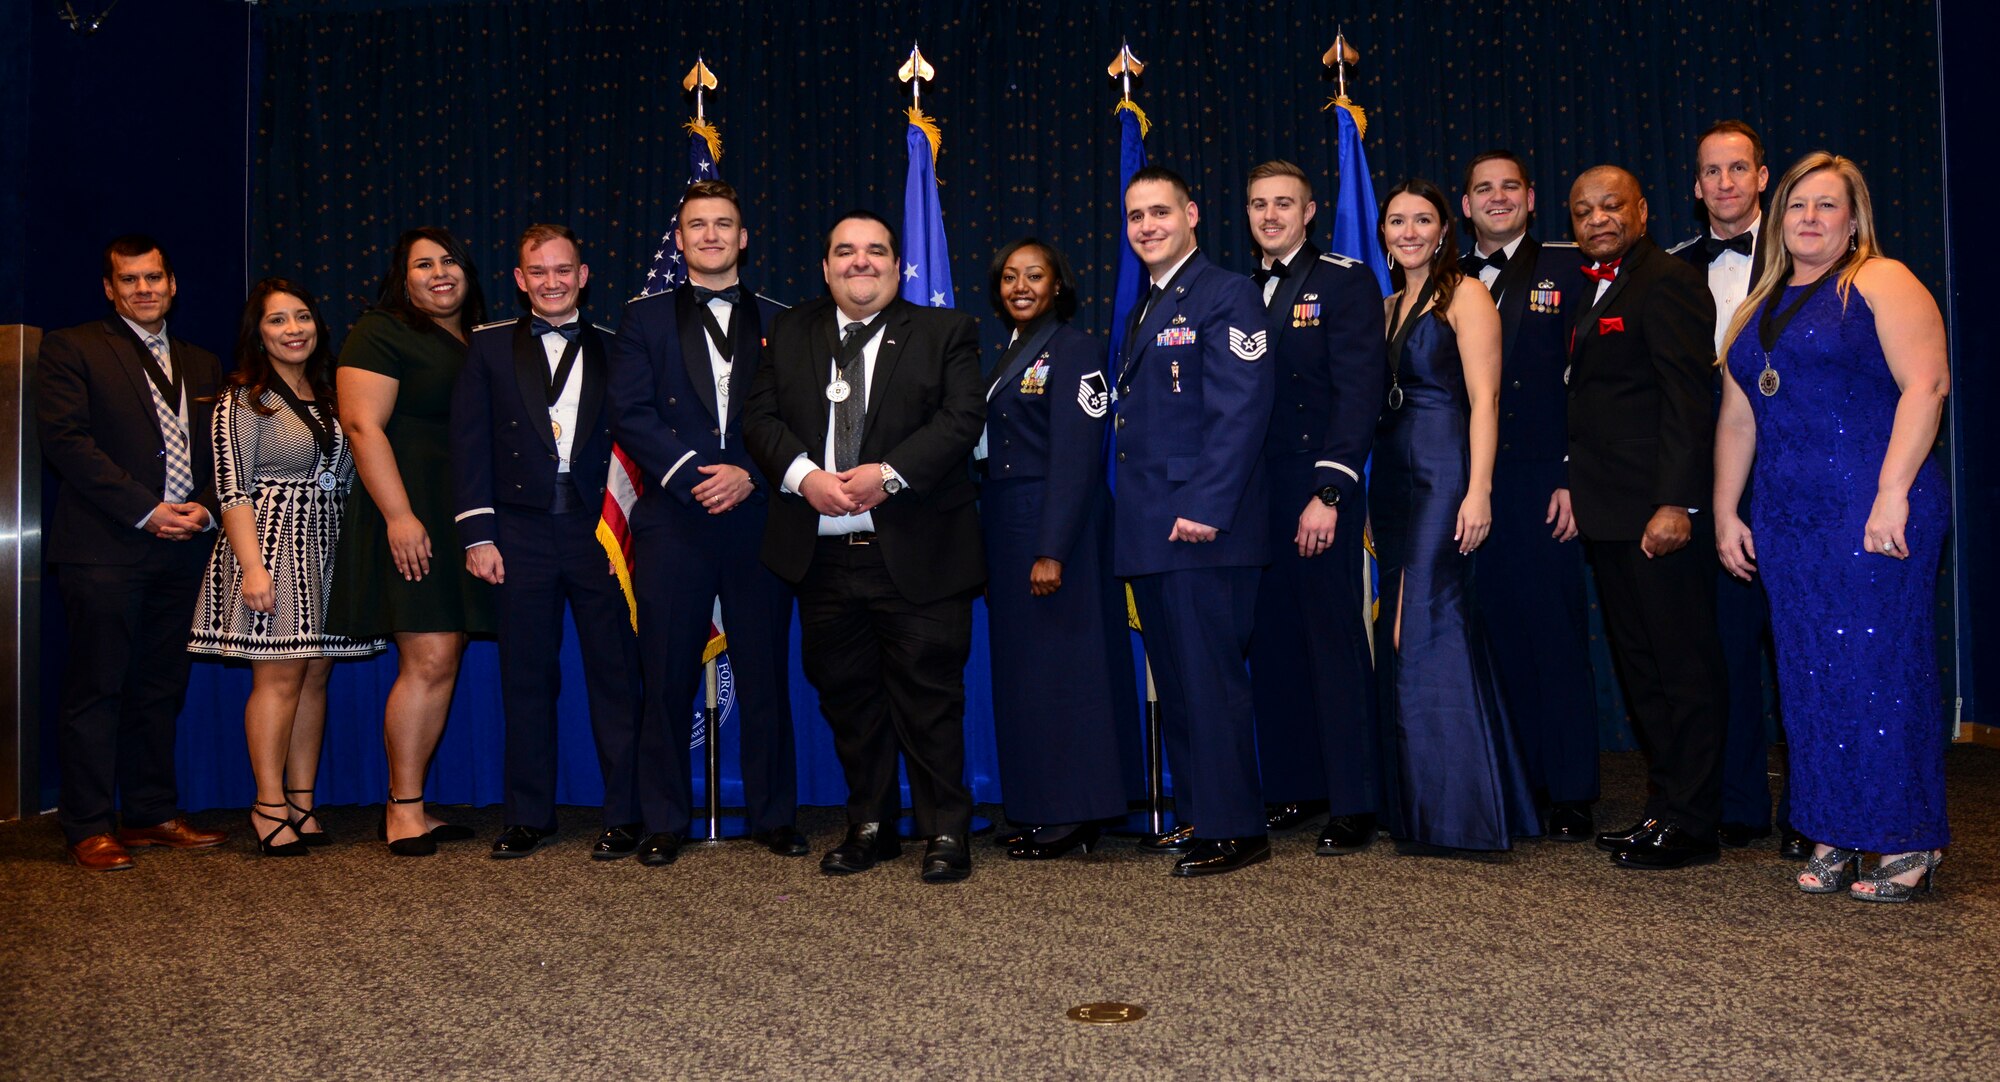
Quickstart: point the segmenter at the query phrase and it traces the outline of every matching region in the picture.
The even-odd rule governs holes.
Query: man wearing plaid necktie
[[[60,776],[59,818],[72,859],[88,870],[119,870],[133,865],[128,849],[153,845],[190,849],[220,844],[225,833],[195,829],[178,813],[174,763],[174,726],[186,693],[190,622],[217,518],[209,427],[221,368],[215,356],[168,334],[165,321],[177,288],[168,256],[150,237],[131,235],[115,239],[103,253],[103,286],[116,314],[102,321],[51,333],[42,344],[37,412],[44,455],[61,482],[47,537],[48,563],[60,589],[71,645],[62,688],[57,748]]]

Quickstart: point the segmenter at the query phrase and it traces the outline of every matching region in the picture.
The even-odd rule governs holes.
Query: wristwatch
[[[1320,489],[1316,494],[1317,498],[1327,507],[1338,507],[1341,501],[1341,495],[1339,489],[1335,486],[1330,485]]]
[[[885,494],[892,496],[900,492],[904,487],[904,483],[887,463],[881,463],[880,468],[882,480],[881,485]]]

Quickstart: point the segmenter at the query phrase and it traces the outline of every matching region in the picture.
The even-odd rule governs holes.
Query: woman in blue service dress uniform
[[[1049,859],[1097,844],[1101,821],[1126,813],[1124,748],[1138,731],[1137,694],[1122,588],[1110,571],[1110,507],[1102,454],[1110,394],[1102,343],[1067,324],[1078,306],[1076,279],[1064,255],[1036,238],[1023,238],[1003,248],[990,264],[988,293],[996,312],[1015,326],[1012,341],[989,376],[981,516],[989,566],[987,598],[995,732],[1006,817],[1024,830],[1009,850],[1010,859]]]
[[[1789,169],[1773,197],[1783,244],[1767,245],[1757,279],[1724,340],[1728,371],[1716,443],[1715,514],[1719,558],[1737,576],[1762,575],[1771,606],[1779,691],[1785,703],[1794,826],[1819,844],[1795,882],[1801,891],[1901,903],[1928,891],[1948,840],[1943,773],[1946,726],[1934,647],[1933,596],[1949,515],[1947,483],[1931,454],[1949,381],[1944,325],[1933,297],[1905,266],[1880,254],[1865,178],[1851,160],[1815,151]],[[1754,524],[1741,521],[1737,505],[1754,463]],[[1880,861],[1863,877],[1860,856],[1873,852]]]
[[[1501,357],[1500,320],[1492,298],[1480,281],[1460,274],[1453,222],[1445,194],[1429,181],[1411,178],[1390,191],[1382,216],[1381,231],[1397,292],[1387,300],[1389,388],[1377,433],[1368,498],[1380,576],[1381,610],[1375,626],[1385,748],[1385,816],[1401,852],[1426,855],[1507,850],[1514,838],[1539,834],[1538,818],[1484,642],[1474,626],[1471,556],[1491,530],[1491,481],[1497,441]]]

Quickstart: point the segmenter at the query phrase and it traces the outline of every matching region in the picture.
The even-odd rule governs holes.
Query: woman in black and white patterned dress
[[[335,413],[330,349],[323,336],[315,298],[298,285],[274,277],[256,284],[243,310],[236,363],[213,416],[213,443],[222,532],[208,566],[192,631],[190,651],[249,661],[254,681],[245,712],[246,738],[258,792],[251,825],[266,855],[301,855],[330,841],[312,810],[332,659],[378,653],[385,644],[328,634],[322,626],[342,508],[353,477],[353,463]]]

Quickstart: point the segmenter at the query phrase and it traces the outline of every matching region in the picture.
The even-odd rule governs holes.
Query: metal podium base
[[[714,819],[698,818],[691,820],[688,829],[688,841],[695,844],[719,844],[725,841],[749,837],[752,832],[746,817],[738,816],[719,816]]]

